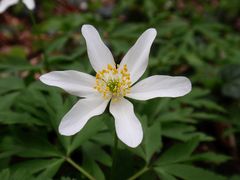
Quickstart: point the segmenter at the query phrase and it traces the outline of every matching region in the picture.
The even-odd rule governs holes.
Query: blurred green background
[[[186,96],[179,98],[162,98],[146,101],[133,101],[135,111],[144,128],[144,140],[138,148],[132,149],[123,144],[119,146],[115,179],[123,180],[128,178],[146,180],[152,179],[171,180],[183,179],[188,180],[222,180],[226,179],[235,180],[240,179],[240,157],[239,153],[240,141],[240,21],[240,0],[134,0],[123,1],[111,0],[62,0],[52,1],[42,0],[36,2],[36,8],[31,13],[21,2],[0,15],[0,180],[37,179],[59,179],[64,180],[88,179],[73,166],[73,161],[82,167],[98,180],[109,179],[112,163],[112,151],[114,131],[114,120],[108,113],[94,118],[77,135],[70,137],[61,136],[57,130],[61,119],[77,100],[74,96],[69,95],[58,88],[49,87],[41,83],[38,79],[41,74],[55,70],[77,70],[95,75],[87,56],[85,42],[80,31],[82,24],[93,24],[99,31],[102,38],[114,54],[116,62],[120,62],[123,56],[134,43],[144,30],[151,27],[156,28],[158,33],[151,50],[148,68],[143,77],[159,74],[163,75],[186,76],[191,79],[193,86],[192,92]]]

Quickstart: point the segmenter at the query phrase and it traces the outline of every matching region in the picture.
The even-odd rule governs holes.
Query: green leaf
[[[75,178],[73,178],[62,176],[60,180],[78,180]]]
[[[10,170],[9,169],[5,169],[1,171],[0,174],[0,179],[3,180],[9,180],[10,178]]]
[[[191,92],[186,97],[185,95],[182,99],[183,103],[186,103],[194,107],[199,108],[205,108],[222,112],[226,112],[226,110],[216,102],[209,98],[209,94],[210,94],[209,90],[197,88],[193,88]]]
[[[144,117],[140,117],[144,133],[143,141],[142,141],[141,145],[134,149],[130,148],[130,151],[144,159],[147,163],[149,163],[154,153],[156,153],[160,151],[162,146],[161,131],[160,125],[158,121],[156,121],[150,126],[148,126],[148,118],[143,116]]]
[[[89,21],[85,19],[91,17],[91,14],[77,14],[72,13],[62,16],[53,16],[53,17],[48,19],[41,24],[38,24],[38,31],[41,32],[53,33],[62,31],[64,32],[68,32],[72,29],[80,28],[79,27],[79,26],[87,21]]]
[[[146,128],[144,140],[144,146],[146,161],[149,162],[153,154],[160,151],[162,146],[161,133],[160,124],[158,123],[156,123],[151,126]]]
[[[15,171],[13,171],[13,172],[8,169],[5,169],[0,172],[0,179],[3,180],[44,180],[42,179],[46,180],[50,180],[52,179],[45,177],[47,176],[41,176],[35,177],[29,173],[29,171],[23,169],[19,169]]]
[[[26,112],[20,113],[15,112],[11,111],[2,111],[4,112],[0,112],[0,123],[5,124],[25,124],[27,125],[32,124],[39,125],[43,125],[43,122],[42,121],[31,116],[27,113]]]
[[[240,179],[240,175],[235,175],[231,176],[232,177],[228,180],[239,180]]]
[[[201,60],[203,59],[199,59],[201,58],[195,54],[188,52],[189,53],[185,53],[184,55],[186,59],[190,65],[197,69],[199,68],[203,68],[204,64],[205,66],[204,61]]]
[[[54,128],[57,133],[58,131],[58,127],[60,122],[62,118],[69,110],[72,107],[73,103],[68,101],[70,100],[68,99],[64,102],[62,97],[59,91],[54,88],[52,90],[52,88],[48,90],[49,94],[47,98],[47,103],[49,108],[45,110],[47,110],[50,116],[50,120],[53,128]]]
[[[23,139],[22,138],[18,144],[15,144],[15,147],[21,150],[18,154],[19,156],[24,157],[37,157],[35,158],[42,157],[61,157],[63,154],[57,150],[55,146],[51,145],[50,143],[46,141],[46,138],[44,138],[36,136],[35,138],[31,139],[26,136],[25,140]]]
[[[90,157],[91,157],[92,160],[99,162],[107,166],[111,166],[112,164],[112,160],[110,156],[98,145],[94,143],[90,142],[85,142],[87,143],[84,143],[83,147],[82,147],[84,155],[86,155]]]
[[[204,99],[200,98],[202,99],[196,99],[191,102],[191,104],[195,106],[196,107],[200,108],[202,107],[206,108],[210,110],[214,110],[222,112],[226,112],[226,111],[223,107],[218,104],[217,103],[217,102],[210,101],[209,99]]]
[[[201,132],[197,132],[195,126],[183,124],[177,123],[164,123],[162,126],[162,135],[167,137],[183,141],[187,141],[197,136],[198,136],[200,140],[205,141],[209,141],[213,140],[213,138]]]
[[[51,178],[56,174],[63,163],[64,161],[64,159],[59,159],[54,162],[48,165],[48,167],[38,176],[41,177],[49,177]]]
[[[179,178],[181,178],[185,180],[214,180],[225,180],[226,178],[220,175],[216,174],[213,172],[207,170],[192,166],[193,165],[179,164],[173,164],[175,165],[162,166],[161,169],[166,172]]]
[[[141,124],[142,124],[144,132],[144,136],[143,141],[139,147],[135,149],[131,149],[131,151],[144,159],[145,159],[145,161],[149,163],[154,153],[159,152],[161,149],[162,145],[161,134],[161,130],[159,122],[155,121],[155,123],[150,126],[147,125],[148,121],[147,122],[147,117],[141,117],[140,119],[142,120]]]
[[[35,158],[44,157],[60,157],[62,156],[62,152],[58,150],[55,146],[51,145],[48,141],[46,135],[38,131],[34,131],[36,132],[29,133],[23,132],[16,132],[16,135],[11,137],[6,137],[0,144],[1,149],[5,152],[9,152],[16,153],[15,155],[17,155],[21,157],[31,157]]]
[[[220,164],[225,162],[231,159],[231,157],[226,155],[221,154],[217,154],[213,152],[205,152],[207,153],[196,154],[191,156],[189,160],[192,161],[200,161],[211,162],[216,164]]]
[[[177,180],[175,177],[169,174],[162,169],[158,167],[155,167],[154,170],[158,175],[161,180]]]
[[[1,96],[0,107],[0,111],[5,110],[9,110],[9,109],[14,103],[14,101],[16,98],[20,93],[19,92],[16,92],[12,93],[6,94],[3,96]]]
[[[28,85],[27,91],[22,95],[17,104],[17,105],[21,111],[27,112],[32,115],[30,116],[41,118],[41,122],[47,126],[55,130],[56,134],[57,134],[60,141],[65,148],[66,149],[70,146],[71,138],[72,137],[61,136],[58,131],[58,127],[61,120],[64,115],[72,106],[76,98],[71,96],[65,98],[65,102],[59,90],[55,88],[45,88],[42,84],[38,83],[32,83],[29,87]],[[31,96],[31,98],[27,97]]]
[[[70,146],[69,150],[70,154],[72,152],[85,142],[91,138],[97,135],[98,132],[105,129],[106,128],[104,124],[104,118],[108,117],[104,115],[102,115],[97,117],[96,117],[92,119],[89,121],[88,122],[79,133],[75,136],[74,137]]]
[[[94,156],[93,158],[91,154],[92,153],[89,153],[89,149],[87,148],[86,150],[83,146],[83,165],[84,169],[86,169],[90,174],[94,174],[93,175],[96,179],[103,180],[105,179],[105,176],[102,170],[95,160]],[[92,152],[93,152],[94,148],[93,150],[92,148],[90,152]]]
[[[15,164],[10,168],[14,171],[27,171],[29,175],[30,174],[41,173],[40,176],[50,177],[54,176],[60,166],[64,161],[63,159],[53,158],[51,159],[38,159],[30,160]]]
[[[63,47],[66,43],[69,38],[69,36],[65,36],[67,35],[60,37],[59,38],[54,40],[54,41],[49,44],[48,45],[46,49],[46,53],[49,53],[53,51],[62,49]]]
[[[191,118],[191,113],[192,115],[193,109],[191,108],[186,108],[184,109],[177,109],[174,111],[168,111],[162,112],[161,116],[159,116],[159,120],[162,122],[184,122],[195,123],[195,120]]]
[[[0,81],[0,94],[1,94],[11,91],[15,91],[20,90],[25,88],[25,86],[23,80],[19,78],[15,77],[8,77],[6,78],[1,78]]]
[[[24,70],[38,70],[42,67],[38,65],[31,65],[27,59],[26,54],[26,47],[22,46],[11,46],[10,52],[4,55],[0,54],[0,70],[4,70],[8,72],[16,72],[14,73]]]
[[[224,84],[222,88],[222,93],[227,96],[234,98],[240,98],[240,65],[229,65],[231,66],[226,66],[222,71],[221,73]]]
[[[200,138],[196,137],[185,143],[182,143],[174,145],[164,152],[156,162],[155,164],[158,166],[180,162],[182,162],[188,160],[193,151],[195,150],[199,143],[199,139]]]
[[[209,120],[214,121],[224,121],[225,119],[225,117],[218,114],[211,113],[201,112],[196,112],[192,114],[192,118],[204,120],[208,120],[209,122]]]
[[[107,131],[103,132],[99,132],[97,136],[94,136],[90,139],[93,141],[99,144],[107,146],[111,146],[113,145],[112,141],[113,143],[113,135],[110,131]]]

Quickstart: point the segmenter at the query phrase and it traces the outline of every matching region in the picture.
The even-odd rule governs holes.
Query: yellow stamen
[[[97,72],[96,77],[96,84],[94,87],[97,91],[103,95],[103,98],[107,98],[105,99],[112,97],[113,101],[116,101],[120,99],[118,98],[125,96],[130,93],[131,83],[130,79],[130,75],[128,71],[126,63],[123,67],[124,68],[119,69],[120,66],[118,64],[116,69],[116,67],[109,64],[108,63],[107,68]]]

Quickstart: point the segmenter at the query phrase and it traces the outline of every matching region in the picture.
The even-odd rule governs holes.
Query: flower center
[[[116,93],[118,89],[119,84],[119,80],[113,79],[115,80],[110,80],[107,82],[107,86],[112,93]]]
[[[130,79],[130,75],[128,71],[126,63],[121,69],[111,66],[113,65],[108,64],[107,68],[106,68],[101,71],[97,72],[96,77],[96,84],[94,88],[100,93],[104,96],[103,97],[107,99],[108,98],[112,97],[114,99],[112,100],[117,100],[121,97],[125,96],[126,94],[130,93],[131,83]]]

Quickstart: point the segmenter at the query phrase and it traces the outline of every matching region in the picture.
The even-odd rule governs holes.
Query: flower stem
[[[149,168],[149,167],[146,166],[140,170],[132,176],[129,178],[127,179],[129,180],[133,180],[137,178],[143,174],[150,169]]]
[[[69,163],[75,168],[83,174],[90,180],[97,180],[85,170],[71,159],[72,158],[67,157],[66,160],[68,163]]]
[[[114,180],[115,178],[115,174],[116,168],[117,162],[116,164],[117,160],[117,152],[118,144],[118,140],[116,132],[113,134],[115,134],[114,137],[114,145],[113,149],[112,162],[111,176],[111,180]]]
[[[33,25],[33,28],[35,28],[36,24],[36,20],[33,13],[31,13],[33,12],[29,10],[30,17]]]

